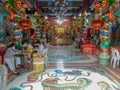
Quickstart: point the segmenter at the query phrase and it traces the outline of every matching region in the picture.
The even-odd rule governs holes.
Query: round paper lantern
[[[91,23],[91,27],[94,29],[98,29],[102,28],[104,24],[102,20],[93,20]]]
[[[32,26],[32,24],[30,20],[28,19],[23,19],[19,21],[18,24],[22,29],[27,30]]]

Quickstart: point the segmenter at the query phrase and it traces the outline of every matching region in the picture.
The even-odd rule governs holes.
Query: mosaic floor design
[[[71,69],[57,70],[53,69],[49,69],[42,73],[38,73],[33,71],[29,73],[24,74],[16,78],[15,79],[15,80],[8,84],[6,90],[94,90],[120,90],[120,83],[119,83],[108,74],[102,68],[98,67],[92,67],[90,68],[83,68]]]
[[[12,74],[9,76],[7,77],[9,78],[7,84],[11,83],[13,81],[19,76],[32,71],[32,69],[28,68],[22,68],[18,70],[20,74],[21,75],[15,76],[17,75]]]

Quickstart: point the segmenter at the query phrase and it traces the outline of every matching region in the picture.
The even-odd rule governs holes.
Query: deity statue
[[[68,32],[64,26],[57,26],[54,31],[53,33],[52,31],[52,37],[53,37],[51,41],[51,44],[64,45],[70,45],[71,43],[70,34],[69,30]]]

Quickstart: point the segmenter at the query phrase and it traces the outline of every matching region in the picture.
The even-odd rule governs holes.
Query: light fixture
[[[61,24],[66,20],[63,18],[59,18],[56,20],[59,25],[63,25]]]
[[[67,11],[67,8],[66,8],[68,4],[69,3],[65,0],[64,0],[60,2],[59,1],[55,1],[54,4],[53,9],[52,7],[52,12],[55,13],[55,14],[57,18],[57,20],[56,20],[59,25],[63,25],[62,24],[64,21],[64,16]]]
[[[63,21],[59,20],[56,20],[59,25],[62,25]]]

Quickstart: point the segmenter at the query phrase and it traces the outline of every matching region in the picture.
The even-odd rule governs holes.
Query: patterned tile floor
[[[57,89],[62,90],[120,90],[120,68],[113,69],[111,66],[103,66],[99,65],[95,62],[93,63],[82,63],[78,64],[76,63],[72,63],[73,66],[68,67],[63,69],[62,69],[59,67],[58,69],[54,69],[57,67],[52,67],[52,69],[46,69],[45,72],[39,73],[33,71],[29,72],[27,72],[19,76],[14,77],[11,82],[7,85],[6,90],[59,90]],[[77,50],[79,49],[75,49],[74,46],[62,46],[64,47],[56,46],[49,46],[49,50]],[[72,67],[75,66],[77,66],[77,69],[76,67]]]
[[[17,77],[10,83],[8,85],[6,89],[7,90],[59,90],[93,90],[120,90],[120,83],[118,82],[114,79],[103,69],[99,67],[83,67],[85,68],[69,69],[58,70],[56,69],[48,69],[44,72],[40,73],[37,73],[33,71],[28,73],[26,73]]]

